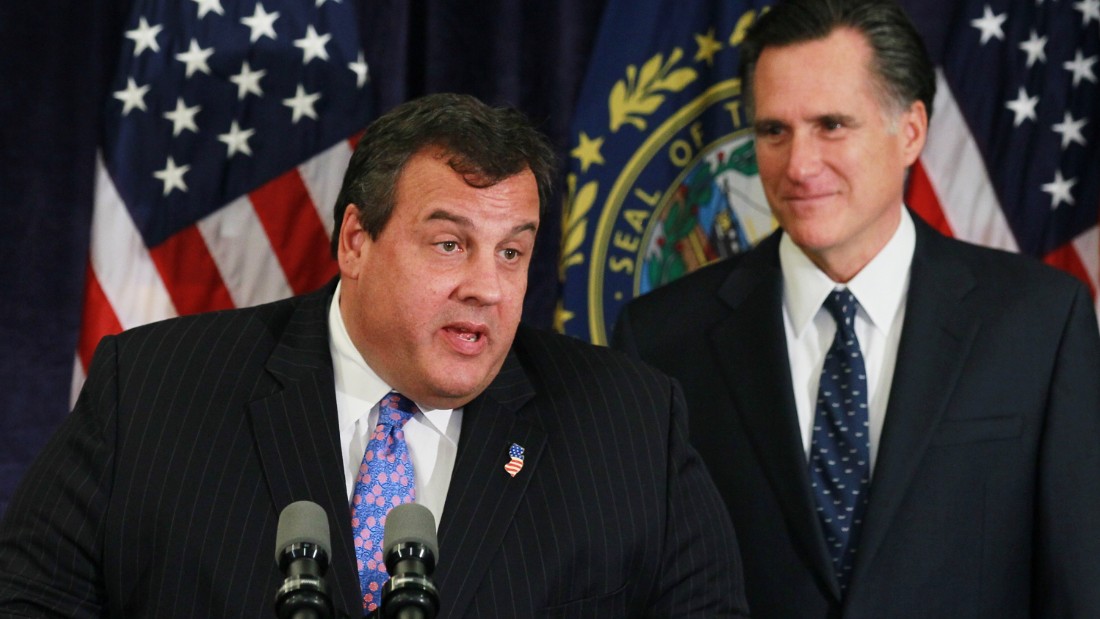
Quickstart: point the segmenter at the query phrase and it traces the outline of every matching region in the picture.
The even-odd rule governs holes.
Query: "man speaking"
[[[26,475],[0,530],[0,615],[73,617],[257,617],[271,614],[282,575],[271,557],[281,510],[304,499],[322,506],[332,533],[331,564],[325,579],[337,616],[360,616],[376,607],[386,575],[380,551],[386,513],[394,505],[416,501],[430,509],[439,523],[439,560],[435,577],[443,617],[732,617],[746,614],[736,542],[717,491],[687,440],[683,399],[674,381],[617,353],[519,325],[533,245],[554,176],[553,151],[520,114],[456,95],[434,95],[398,107],[369,126],[352,157],[336,207],[333,247],[341,276],[319,292],[254,308],[175,319],[103,338],[75,409]]]

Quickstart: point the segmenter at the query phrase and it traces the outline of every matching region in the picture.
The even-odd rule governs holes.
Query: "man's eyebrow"
[[[755,129],[765,128],[786,127],[787,124],[777,119],[762,117],[764,118],[758,118],[753,121],[752,127]]]
[[[442,209],[438,209],[428,214],[427,221],[438,220],[448,221],[463,227],[474,227],[473,221],[466,217]],[[523,232],[528,231],[537,232],[537,222],[532,221],[519,224],[513,227],[512,234],[517,235]]]
[[[426,221],[439,220],[449,221],[464,227],[473,227],[473,222],[469,218],[446,211],[438,208],[427,216]]]
[[[856,124],[856,119],[853,115],[837,112],[839,113],[825,113],[818,116],[814,119],[817,123],[830,122],[838,122],[847,125],[852,125]]]

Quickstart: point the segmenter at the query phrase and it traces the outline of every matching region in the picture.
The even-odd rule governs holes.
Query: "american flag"
[[[938,88],[927,146],[913,173],[907,202],[925,218],[949,235],[982,244],[1031,255],[1071,273],[1086,282],[1096,300],[1100,284],[1100,113],[1096,65],[1100,56],[1100,0],[969,0],[939,5],[939,18],[920,23],[933,51],[938,68]],[[927,9],[910,2],[915,12]]]
[[[509,450],[509,461],[505,464],[504,469],[511,477],[515,477],[523,467],[524,461],[524,448],[517,444],[513,443]]]
[[[355,4],[350,0],[137,0],[132,6],[114,82],[106,104],[97,160],[96,194],[83,316],[73,388],[78,389],[100,337],[145,323],[184,314],[256,304],[315,289],[337,273],[328,251],[334,201],[356,136],[371,117],[369,73],[360,40]]]

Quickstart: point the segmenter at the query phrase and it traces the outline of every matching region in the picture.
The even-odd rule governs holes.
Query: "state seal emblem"
[[[618,71],[590,71],[577,115],[564,217],[559,273],[564,287],[555,322],[559,331],[604,345],[618,312],[627,301],[722,257],[746,250],[776,228],[757,175],[752,133],[741,98],[741,81],[736,75],[737,46],[758,12],[743,5],[738,13],[727,6],[728,29],[722,36],[710,16],[679,39],[669,38],[666,46],[638,62],[621,64]]]

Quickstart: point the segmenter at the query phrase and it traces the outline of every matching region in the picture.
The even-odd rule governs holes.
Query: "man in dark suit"
[[[175,319],[103,339],[76,408],[27,475],[0,529],[0,613],[5,616],[253,617],[270,615],[282,575],[272,559],[279,513],[291,502],[310,499],[326,510],[333,541],[327,581],[337,616],[358,616],[377,605],[374,518],[359,518],[360,505],[389,504],[389,485],[432,510],[439,522],[440,617],[728,617],[745,615],[738,550],[718,493],[687,439],[683,399],[674,381],[617,353],[518,325],[535,234],[554,173],[550,148],[519,114],[455,95],[435,95],[400,106],[368,127],[352,158],[339,199],[333,243],[340,279],[317,293],[249,309]],[[385,480],[374,466],[394,466]],[[405,426],[386,426],[400,416]]]
[[[692,437],[724,496],[740,540],[749,605],[759,618],[857,618],[1100,617],[1100,338],[1089,292],[1075,279],[1020,256],[979,248],[941,236],[903,208],[904,175],[923,147],[936,81],[920,40],[904,13],[890,0],[795,0],[779,3],[751,28],[742,51],[760,178],[781,229],[750,252],[700,270],[629,304],[617,320],[613,341],[682,381],[690,412]]]

